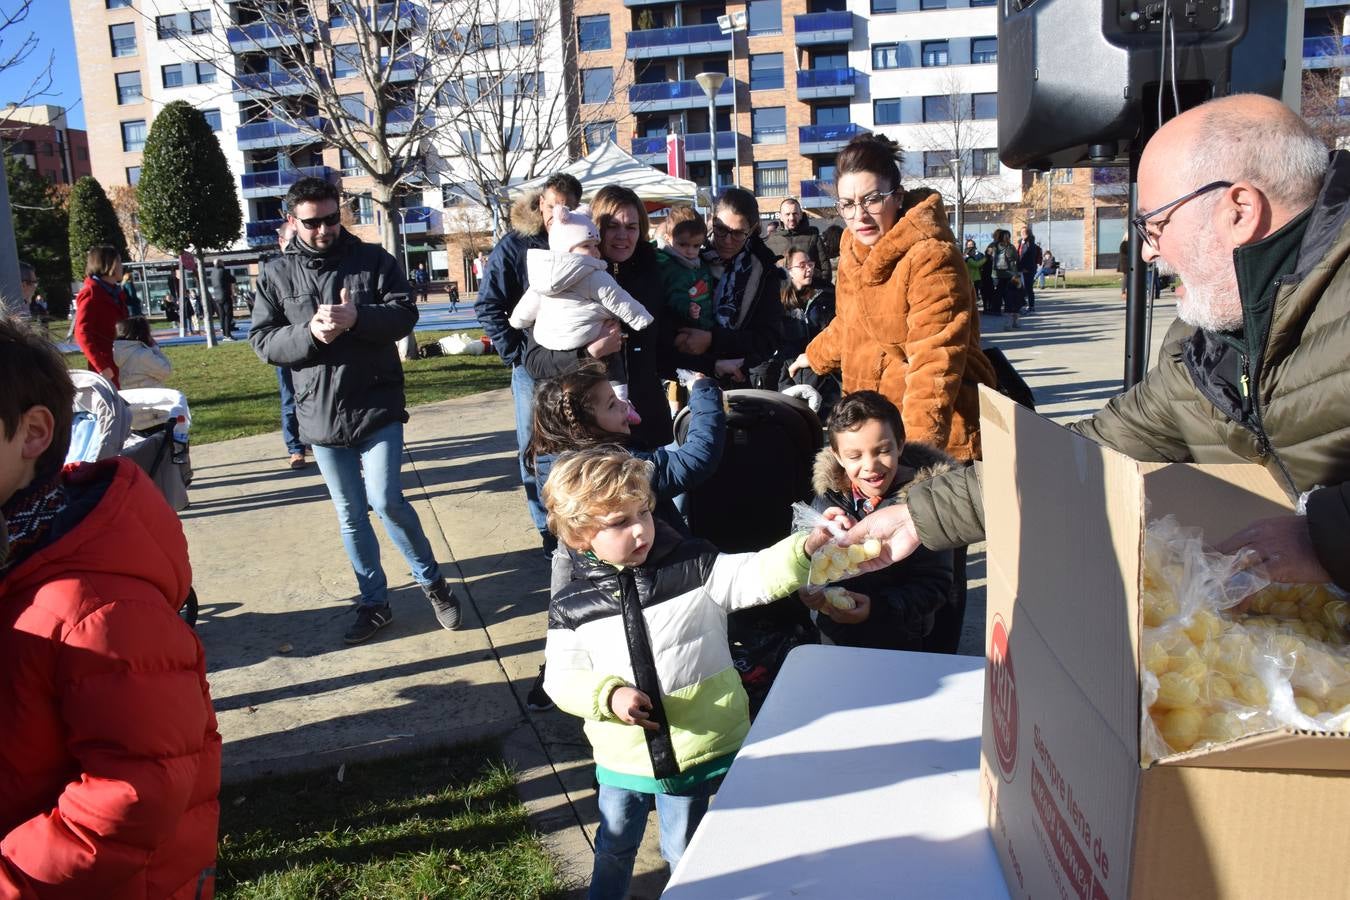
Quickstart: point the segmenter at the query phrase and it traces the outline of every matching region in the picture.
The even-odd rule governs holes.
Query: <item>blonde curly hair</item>
[[[564,453],[558,457],[543,488],[542,496],[547,512],[547,526],[562,543],[574,549],[584,549],[602,526],[600,520],[635,501],[650,510],[654,508],[656,499],[652,485],[653,463],[634,457],[618,446],[606,445]]]

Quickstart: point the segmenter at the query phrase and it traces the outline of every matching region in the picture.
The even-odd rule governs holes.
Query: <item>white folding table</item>
[[[811,645],[791,651],[743,747],[662,896],[668,900],[735,900],[739,898],[820,898],[824,900],[865,900],[871,898],[1004,898],[1008,896],[979,799],[978,774],[984,668],[980,658]]]

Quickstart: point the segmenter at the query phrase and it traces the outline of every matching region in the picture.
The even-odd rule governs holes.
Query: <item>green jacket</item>
[[[715,324],[713,294],[714,280],[709,266],[703,262],[692,268],[673,256],[671,251],[658,250],[656,256],[658,263],[662,289],[667,306],[678,315],[681,326],[692,326],[710,331]],[[691,315],[691,304],[698,306],[697,315]]]
[[[1176,322],[1168,332],[1158,363],[1137,386],[1110,401],[1102,411],[1071,426],[1075,431],[1140,461],[1219,463],[1253,462],[1267,467],[1293,498],[1307,493],[1308,524],[1319,560],[1340,587],[1350,588],[1350,444],[1350,207],[1343,200],[1350,187],[1350,153],[1335,152],[1318,201],[1277,233],[1233,252],[1245,318],[1243,330],[1235,334],[1212,333]],[[910,509],[921,540],[932,549],[943,549],[983,540],[984,524],[978,468],[969,468],[917,485],[910,493]]]

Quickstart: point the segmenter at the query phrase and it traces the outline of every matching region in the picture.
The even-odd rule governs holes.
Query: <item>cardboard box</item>
[[[1289,504],[1265,469],[1255,465],[1205,466],[1138,463],[1058,426],[986,389],[982,393],[983,483],[988,544],[987,670],[980,780],[990,827],[1012,897],[1099,900],[1131,898],[1313,898],[1350,896],[1350,879],[1344,863],[1350,843],[1350,736],[1286,731],[1248,737],[1220,748],[1171,756],[1145,769],[1140,767],[1139,593],[1145,521],[1171,513],[1217,542],[1256,518],[1288,512]]]

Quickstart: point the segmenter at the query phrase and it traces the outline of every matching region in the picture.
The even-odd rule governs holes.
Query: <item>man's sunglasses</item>
[[[308,230],[316,230],[321,226],[335,227],[340,224],[341,216],[340,211],[336,211],[327,216],[307,218],[296,220]]]

